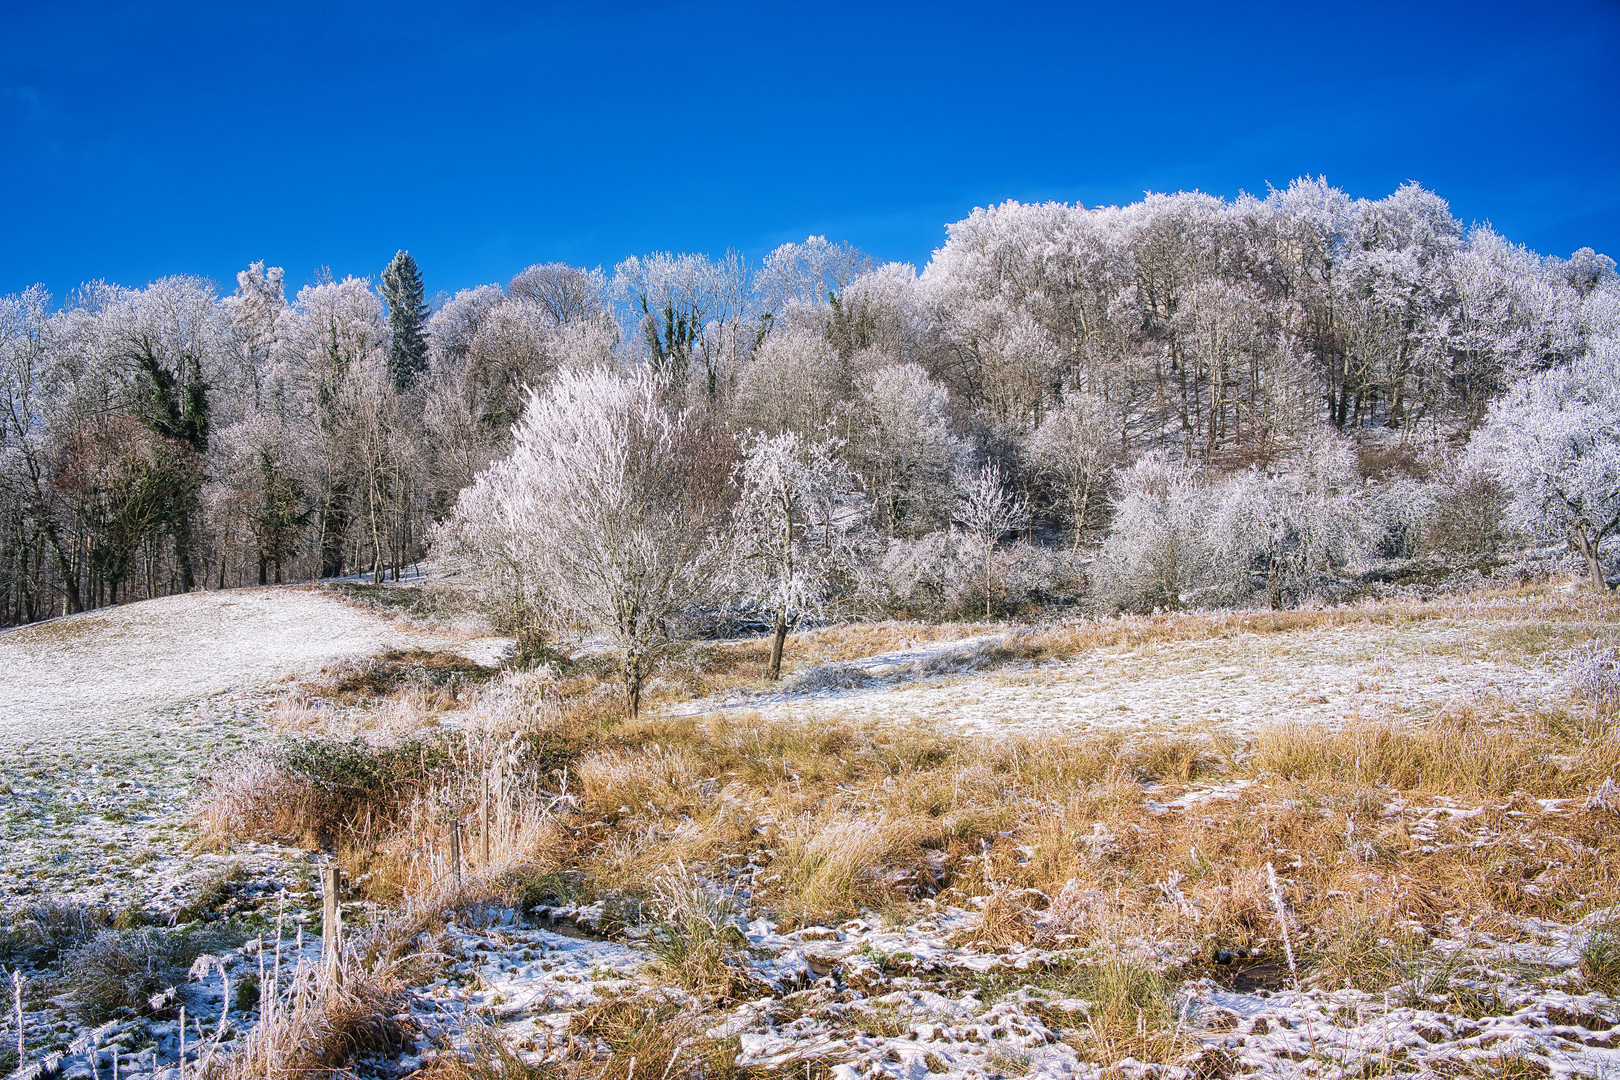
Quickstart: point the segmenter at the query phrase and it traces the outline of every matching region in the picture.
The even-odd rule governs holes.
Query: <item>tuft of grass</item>
[[[1087,1003],[1082,1037],[1073,1040],[1076,1050],[1084,1057],[1108,1066],[1129,1056],[1145,1062],[1168,1062],[1182,1055],[1192,1044],[1178,1017],[1175,989],[1171,982],[1146,962],[1112,950],[1093,963],[1080,964],[1073,972],[1072,993]]]
[[[639,1076],[675,1080],[726,1080],[741,1075],[734,1065],[737,1049],[733,1040],[718,1041],[704,1034],[715,1018],[663,998],[612,998],[573,1013],[566,1036],[534,1039],[514,1047],[491,1028],[476,1028],[467,1033],[465,1050],[444,1052],[421,1074],[424,1080],[633,1080]],[[825,1070],[806,1075],[825,1076]],[[768,1075],[783,1075],[773,1069]]]
[[[107,913],[102,909],[75,903],[48,900],[20,909],[0,912],[0,967],[15,969],[24,966],[42,967],[55,963],[62,953],[73,948],[110,924]]]
[[[241,944],[248,935],[229,926],[216,924],[205,929],[164,930],[151,928],[132,930],[97,929],[62,955],[60,981],[72,998],[72,1012],[86,1023],[94,1024],[118,1017],[147,1013],[149,998],[167,988],[185,985],[190,966],[201,954],[222,952]]]
[[[784,882],[783,914],[808,924],[855,913],[861,906],[878,902],[885,893],[881,877],[885,867],[913,862],[924,827],[913,819],[875,814],[844,812],[809,816],[788,823],[781,834],[781,853],[771,865]]]
[[[203,834],[216,841],[257,840],[315,849],[330,848],[370,819],[373,828],[386,827],[407,805],[411,796],[452,769],[452,748],[445,736],[431,739],[414,739],[388,746],[371,746],[359,739],[293,738],[248,750],[224,766],[212,780],[203,807]]]
[[[1579,970],[1588,983],[1593,989],[1612,995],[1620,990],[1620,923],[1609,921],[1599,925],[1589,933],[1580,953]]]
[[[648,905],[656,917],[646,929],[645,941],[654,957],[648,969],[661,982],[676,984],[706,1000],[731,1001],[746,989],[762,989],[747,967],[747,939],[740,927],[740,909],[735,899],[678,865],[656,879]]]
[[[352,704],[385,698],[413,685],[436,691],[441,705],[454,704],[458,691],[486,682],[499,674],[499,669],[483,666],[451,650],[396,650],[327,668],[306,684],[306,690],[341,704]]]
[[[1253,768],[1295,782],[1327,780],[1429,792],[1506,795],[1520,790],[1543,794],[1562,794],[1574,787],[1577,779],[1548,757],[1545,745],[1515,727],[1472,723],[1465,719],[1458,722],[1438,721],[1421,727],[1382,722],[1355,722],[1329,731],[1318,725],[1277,724],[1258,732],[1251,747]]]
[[[200,1071],[201,1080],[295,1080],[317,1074],[336,1075],[347,1069],[356,1059],[370,1055],[394,1057],[409,1045],[417,1028],[408,1020],[407,1001],[399,985],[350,963],[339,978],[324,965],[300,967],[283,995],[261,1002],[261,1018],[231,1054],[206,1058]]]

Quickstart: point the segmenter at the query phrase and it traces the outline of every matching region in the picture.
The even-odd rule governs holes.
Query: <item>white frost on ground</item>
[[[223,860],[182,854],[184,795],[206,764],[250,736],[269,682],[333,661],[401,647],[454,648],[481,660],[500,644],[426,633],[359,611],[313,589],[289,588],[174,597],[0,634],[0,751],[14,788],[0,825],[9,858],[0,879],[0,900],[78,899],[113,907],[133,901],[172,907],[202,879],[233,866],[295,900],[300,916],[312,905],[301,853],[246,848]],[[934,723],[976,732],[1251,731],[1271,721],[1427,716],[1446,706],[1493,696],[1529,705],[1553,692],[1548,674],[1530,662],[1505,662],[1477,636],[1481,623],[1440,619],[1403,625],[1357,625],[1141,646],[1106,646],[1073,659],[1036,665],[998,660],[1000,634],[909,649],[806,672],[779,694],[695,706]],[[782,1071],[815,1060],[840,1078],[1011,1075],[1100,1077],[1099,1065],[1081,1060],[1088,1022],[1084,1003],[1057,995],[1044,975],[1082,958],[1030,947],[995,951],[969,942],[977,913],[946,907],[902,927],[871,918],[784,934],[764,919],[747,926],[748,964],[777,991],[734,1006],[712,1034],[737,1039],[741,1064]],[[1620,1076],[1617,1003],[1568,974],[1590,928],[1613,913],[1595,913],[1576,925],[1527,922],[1516,941],[1464,930],[1436,947],[1459,958],[1455,982],[1491,1002],[1471,1015],[1420,985],[1397,997],[1323,988],[1245,992],[1204,979],[1182,984],[1178,1001],[1189,1040],[1223,1059],[1192,1068],[1118,1063],[1110,1076],[1183,1080],[1210,1073],[1338,1080],[1390,1073],[1446,1074],[1492,1071],[1514,1056],[1553,1076]],[[424,1029],[453,1033],[488,1023],[531,1062],[563,1051],[571,1012],[611,994],[679,994],[652,982],[640,942],[584,939],[506,911],[449,928],[445,977],[414,989],[412,1010]],[[120,1060],[124,1072],[174,1076],[174,1026],[129,1021]],[[1436,806],[1398,806],[1420,851],[1432,849],[1445,822],[1479,817],[1481,810],[1435,799]],[[1243,783],[1170,792],[1155,809],[1168,815],[1239,797]],[[60,1061],[66,1077],[91,1076],[87,1055]],[[243,948],[232,962],[238,979],[259,962]],[[200,986],[191,1001],[210,1019]]]
[[[314,587],[275,587],[177,595],[109,608],[0,633],[0,752],[9,752],[38,741],[76,747],[84,737],[122,739],[145,730],[153,715],[214,694],[268,683],[330,663],[399,648],[464,649],[480,660],[506,639],[473,639],[421,631],[355,608]]]
[[[1533,663],[1515,664],[1492,658],[1475,625],[1444,619],[1403,626],[1367,624],[1289,632],[1240,632],[1223,638],[1162,644],[1106,646],[1069,660],[1008,664],[988,673],[972,670],[1000,635],[912,649],[802,673],[796,679],[814,692],[794,693],[791,683],[781,695],[685,705],[683,713],[728,708],[756,709],[766,718],[838,715],[855,721],[922,722],[979,734],[1117,731],[1124,733],[1197,733],[1215,729],[1242,736],[1276,721],[1321,722],[1431,715],[1451,704],[1468,704],[1491,696],[1530,705],[1557,692],[1551,674]],[[871,680],[837,678],[845,668],[871,672]],[[968,672],[950,674],[953,659]]]

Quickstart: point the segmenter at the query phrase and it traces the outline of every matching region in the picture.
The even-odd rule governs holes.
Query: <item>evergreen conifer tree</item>
[[[396,388],[402,391],[411,387],[427,369],[427,346],[425,327],[428,311],[419,267],[407,251],[399,250],[383,272],[380,292],[388,306],[388,317],[391,333],[389,352],[389,371]]]

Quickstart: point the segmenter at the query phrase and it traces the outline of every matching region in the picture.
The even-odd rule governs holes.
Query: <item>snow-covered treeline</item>
[[[1537,256],[1482,226],[1466,230],[1437,195],[1411,184],[1382,200],[1357,200],[1321,181],[1301,180],[1262,199],[1158,194],[1124,207],[1000,204],[957,222],[921,273],[815,237],[764,258],[657,253],[626,259],[609,272],[549,264],[427,304],[415,263],[398,256],[377,281],[320,279],[288,297],[281,270],[254,264],[224,296],[210,281],[172,277],[139,289],[89,284],[57,306],[38,288],[0,300],[0,621],[13,622],[180,589],[396,569],[420,557],[436,527],[441,555],[520,621],[542,606],[610,623],[582,568],[552,556],[590,547],[538,509],[572,473],[547,456],[571,428],[557,419],[561,387],[590,403],[654,399],[687,471],[672,495],[632,468],[613,482],[660,491],[667,517],[753,569],[682,612],[746,609],[776,627],[843,599],[904,610],[972,611],[1083,595],[1114,606],[1299,599],[1322,577],[1367,560],[1442,548],[1481,556],[1511,527],[1571,544],[1597,578],[1616,517],[1620,283],[1611,260],[1586,248],[1567,259]],[[661,460],[625,437],[656,428],[645,416],[597,447],[623,464]],[[695,549],[680,557],[692,575],[723,562]],[[660,532],[643,513],[642,559]],[[696,598],[698,581],[668,579],[668,588]]]

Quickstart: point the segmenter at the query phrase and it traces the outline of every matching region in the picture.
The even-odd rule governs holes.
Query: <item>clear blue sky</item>
[[[431,293],[504,278],[535,260],[610,266],[625,255],[660,249],[718,252],[731,245],[756,258],[780,242],[820,233],[919,266],[944,239],[944,224],[1001,199],[1127,202],[1148,190],[1258,191],[1315,173],[1357,195],[1381,196],[1411,178],[1443,194],[1465,222],[1489,220],[1510,239],[1559,255],[1586,244],[1620,257],[1620,0],[1424,5],[1029,4],[448,5],[320,3],[97,5],[0,0],[0,293],[43,281],[58,295],[91,277],[137,284],[167,273],[201,273],[225,282],[254,258],[284,266],[295,288],[325,264],[338,274],[376,274],[399,246],[416,254]]]

